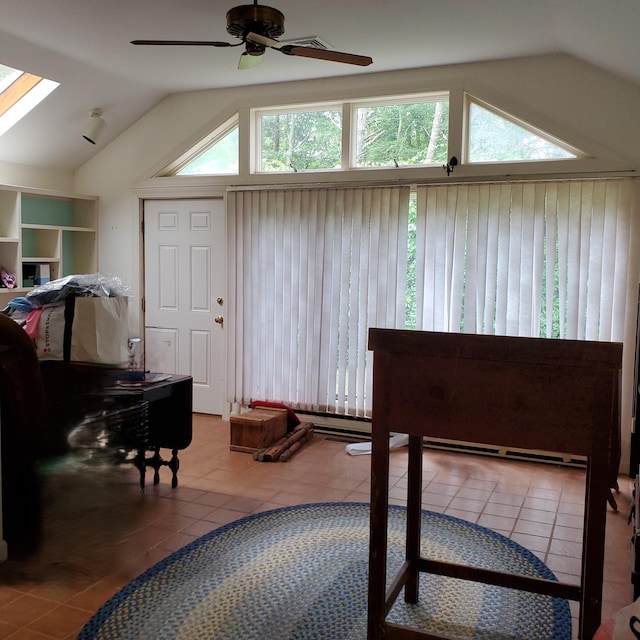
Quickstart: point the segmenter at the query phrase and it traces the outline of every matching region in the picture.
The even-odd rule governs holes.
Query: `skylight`
[[[54,90],[58,87],[59,83],[19,70],[0,64],[0,136],[6,132]]]

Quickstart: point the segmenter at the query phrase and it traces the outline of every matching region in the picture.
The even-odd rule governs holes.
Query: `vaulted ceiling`
[[[267,0],[286,16],[284,40],[317,36],[333,49],[372,56],[374,64],[364,67],[286,56],[268,49],[259,67],[241,71],[237,69],[241,48],[183,47],[135,47],[129,43],[134,39],[211,40],[235,41],[226,31],[226,12],[237,3],[224,0],[3,0],[0,15],[0,63],[60,81],[61,87],[0,139],[0,161],[74,171],[169,93],[433,66],[551,53],[568,53],[640,85],[640,3],[635,0],[364,0],[326,0],[319,2],[288,0]],[[92,108],[102,107],[108,126],[98,145],[91,145],[80,137]]]

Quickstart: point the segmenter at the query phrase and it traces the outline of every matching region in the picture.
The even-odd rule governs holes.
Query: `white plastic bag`
[[[30,330],[40,360],[62,360],[119,366],[125,366],[127,361],[128,319],[128,298],[121,296],[115,297],[87,297],[69,298],[65,303],[43,308],[33,312],[40,315],[37,327],[33,326]]]

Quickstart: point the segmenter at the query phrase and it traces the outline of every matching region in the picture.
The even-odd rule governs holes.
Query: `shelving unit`
[[[0,304],[5,305],[11,298],[24,295],[36,284],[36,277],[55,279],[77,273],[91,273],[97,271],[97,196],[39,190],[0,184],[0,267],[16,276],[16,287],[12,289],[0,288]]]

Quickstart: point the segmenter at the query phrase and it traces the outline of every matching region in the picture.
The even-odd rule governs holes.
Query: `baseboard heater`
[[[431,449],[526,461],[582,468],[586,468],[586,457],[542,451],[497,447],[431,438],[424,438],[424,446]],[[304,414],[298,412],[299,416],[308,415],[310,421],[314,422],[314,430],[325,435],[330,439],[347,442],[368,441],[371,437],[371,421],[343,416],[338,417],[325,414]]]

